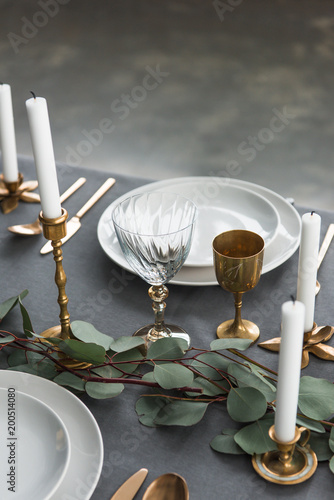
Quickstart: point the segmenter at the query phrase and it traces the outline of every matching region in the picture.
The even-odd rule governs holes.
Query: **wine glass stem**
[[[155,321],[154,328],[150,332],[150,337],[155,339],[165,337],[169,335],[169,331],[165,325],[164,320],[164,312],[167,304],[163,301],[168,297],[168,289],[164,284],[159,286],[151,286],[148,292],[150,297],[153,301],[152,306],[155,316]]]
[[[234,293],[235,313],[234,326],[238,328],[243,327],[241,316],[242,298],[242,292],[236,292]]]

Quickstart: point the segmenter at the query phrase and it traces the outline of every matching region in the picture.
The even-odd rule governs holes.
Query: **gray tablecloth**
[[[82,399],[94,415],[101,429],[105,450],[104,465],[99,483],[92,497],[93,500],[108,500],[123,481],[142,466],[148,468],[149,474],[144,487],[160,474],[174,471],[184,476],[188,482],[191,500],[215,499],[242,500],[285,498],[309,500],[333,498],[334,477],[329,471],[327,463],[320,463],[314,476],[303,484],[289,487],[267,483],[254,472],[249,456],[222,455],[212,450],[208,444],[224,428],[236,426],[228,417],[225,405],[213,405],[199,424],[191,428],[165,427],[154,429],[146,428],[139,423],[134,408],[137,399],[144,389],[127,385],[122,395],[112,400],[93,400],[87,397]],[[81,230],[63,247],[64,265],[68,282],[66,288],[72,321],[78,319],[93,323],[98,330],[115,337],[132,334],[136,329],[152,320],[151,302],[147,294],[148,285],[138,278],[122,270],[105,255],[98,242],[96,230],[100,216],[110,203],[125,192],[149,181],[144,179],[114,174],[116,185],[83,217]],[[59,312],[54,275],[55,268],[52,255],[40,256],[39,249],[45,241],[42,235],[24,239],[9,233],[6,228],[13,224],[32,221],[38,216],[39,206],[20,202],[18,209],[7,215],[0,214],[1,243],[0,247],[1,287],[0,302],[28,288],[30,293],[24,300],[37,333],[57,323]],[[170,295],[167,301],[166,319],[183,327],[191,335],[193,347],[207,348],[214,338],[217,324],[234,315],[233,297],[218,286],[196,287],[170,285]],[[259,285],[244,297],[243,314],[245,318],[256,309],[262,341],[279,335],[281,304],[296,292],[298,251],[290,259],[278,268],[262,276]],[[63,205],[72,217],[109,175],[105,172],[87,170],[60,165],[57,170],[61,193],[80,176],[87,176],[87,183]],[[334,324],[332,284],[334,279],[334,245],[329,251],[318,274],[322,289],[316,301],[315,321],[320,325]],[[320,361],[312,356],[310,364],[302,373],[333,379],[333,362]],[[246,351],[250,357],[277,370],[278,355],[255,346]],[[18,332],[21,328],[21,320],[18,312],[5,318],[1,328]],[[32,159],[20,158],[20,168],[26,180],[36,178]],[[322,239],[328,226],[334,219],[334,213],[321,211],[322,221]],[[109,284],[111,280],[121,285],[111,293]],[[297,208],[301,214],[317,207]],[[0,356],[1,367],[6,366],[4,356]]]

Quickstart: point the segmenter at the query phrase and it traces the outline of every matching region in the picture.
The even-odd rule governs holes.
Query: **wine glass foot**
[[[170,324],[165,325],[166,331],[160,332],[157,336],[154,330],[154,324],[150,324],[141,328],[134,333],[133,336],[139,336],[144,338],[147,347],[152,343],[159,339],[164,338],[177,338],[187,341],[187,347],[191,346],[190,345],[190,336],[181,328],[176,325]]]
[[[234,319],[223,322],[219,325],[217,329],[217,338],[238,338],[249,339],[254,342],[259,338],[260,331],[257,325],[252,322],[248,320],[242,320],[242,324],[236,324]]]

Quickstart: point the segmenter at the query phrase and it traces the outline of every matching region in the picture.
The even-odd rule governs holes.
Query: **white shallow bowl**
[[[0,496],[2,500],[49,500],[62,482],[70,461],[70,442],[67,430],[59,416],[48,406],[34,397],[22,393],[17,390],[13,391],[0,387],[0,424],[1,428],[0,441]]]
[[[101,474],[103,462],[103,442],[101,432],[95,418],[84,403],[76,396],[68,390],[51,381],[38,376],[22,372],[10,370],[0,370],[0,388],[14,387],[21,393],[37,398],[46,404],[57,413],[68,431],[70,442],[70,461],[63,478],[51,496],[47,497],[51,500],[89,500],[94,492]],[[1,489],[2,484],[0,481],[0,499],[3,500]],[[35,496],[30,499],[26,496],[23,500],[35,500]],[[38,460],[34,465],[38,468]],[[10,498],[16,500],[12,495]]]

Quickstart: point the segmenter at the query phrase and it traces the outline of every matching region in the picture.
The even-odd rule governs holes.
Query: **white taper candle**
[[[26,101],[26,106],[29,124],[36,169],[39,187],[43,216],[52,219],[61,216],[61,209],[58,184],[54,154],[50,125],[47,105],[47,101],[41,97],[35,97]]]
[[[317,265],[319,249],[320,232],[321,224],[321,217],[317,214],[313,212],[302,215],[302,223],[301,238],[299,256],[297,290],[297,300],[301,302],[305,305],[305,320],[304,331],[307,332],[312,330],[314,318],[315,300],[315,293],[317,274]]]
[[[299,389],[304,329],[305,307],[301,302],[295,301],[284,302],[282,306],[281,340],[279,356],[278,378],[276,400],[275,427],[275,434],[278,440],[282,442],[288,442],[293,440],[295,435],[296,418],[298,402]]]
[[[0,84],[0,147],[2,155],[3,176],[5,181],[9,183],[18,181],[18,168],[16,144],[14,124],[14,120],[12,103],[11,88],[8,84]]]

